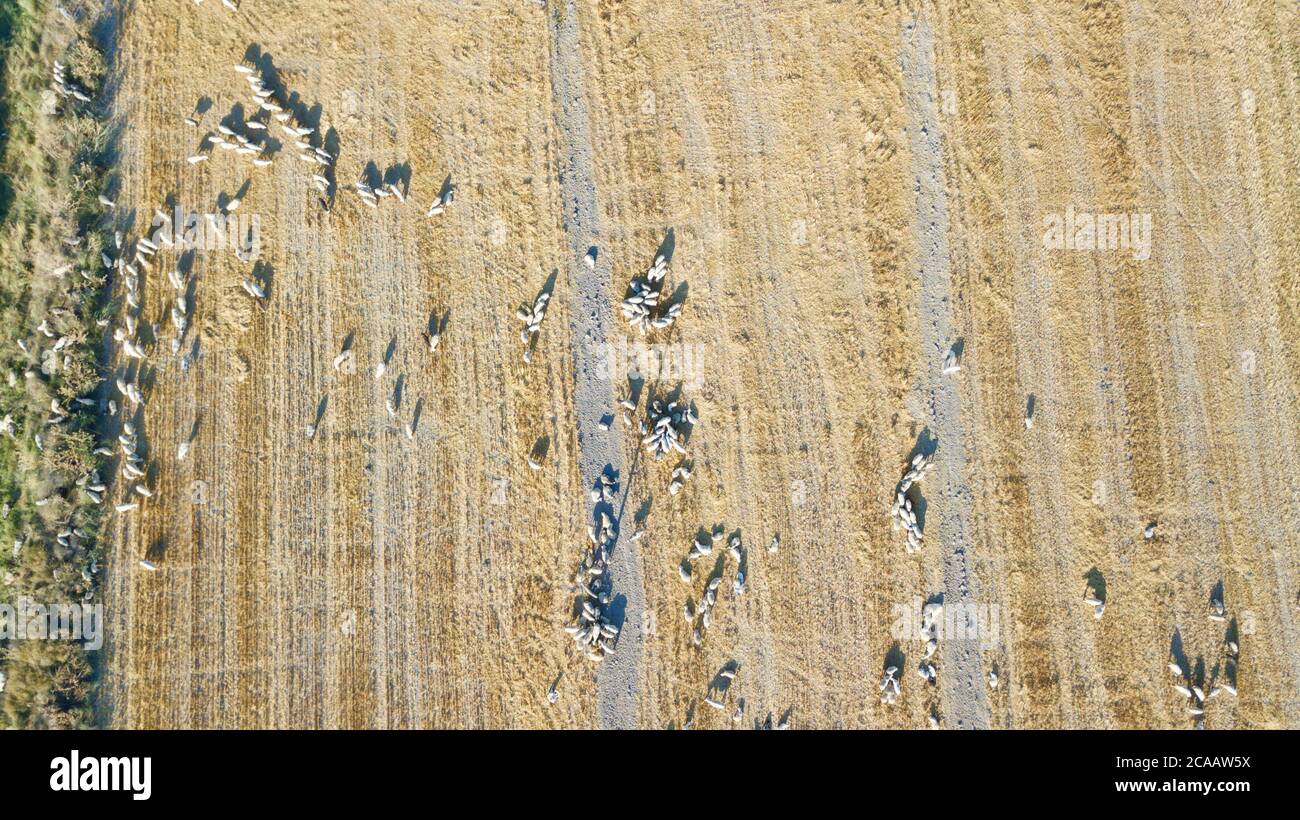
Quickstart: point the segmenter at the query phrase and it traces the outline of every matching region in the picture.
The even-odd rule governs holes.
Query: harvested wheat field
[[[113,280],[143,357],[112,345],[108,441],[133,423],[151,496],[111,518],[99,715],[111,727],[518,727],[1263,728],[1300,726],[1300,278],[1300,26],[1294,4],[1250,2],[1191,13],[1183,3],[589,2],[355,2],[149,0],[116,11],[117,197],[126,247],[158,229],[152,213],[222,215],[258,241],[239,255],[202,230],[195,249],[162,243],[134,284]],[[119,376],[144,394],[139,407],[112,388]],[[134,482],[118,475],[108,494],[122,504]]]

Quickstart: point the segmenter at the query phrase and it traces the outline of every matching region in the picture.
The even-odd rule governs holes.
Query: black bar
[[[124,811],[247,806],[255,795],[259,811],[277,806],[339,808],[340,801],[411,800],[437,813],[453,793],[493,804],[515,800],[570,809],[606,804],[618,790],[631,789],[637,806],[679,805],[682,794],[712,795],[729,806],[771,807],[773,799],[867,799],[870,807],[897,797],[900,805],[947,812],[950,796],[998,807],[1087,808],[1103,805],[1180,804],[1188,799],[1226,807],[1261,798],[1276,804],[1293,796],[1296,732],[928,732],[754,732],[743,737],[714,732],[503,732],[110,731],[104,732],[12,732],[0,734],[6,791],[42,807],[112,805]],[[103,772],[102,758],[133,758],[149,758],[149,798],[137,801],[128,786],[118,791],[52,790],[51,779],[75,749],[82,768]],[[1210,783],[1208,795],[1189,783]]]

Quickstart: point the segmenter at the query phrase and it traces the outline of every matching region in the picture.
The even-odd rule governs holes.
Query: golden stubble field
[[[251,267],[226,250],[196,253],[189,368],[160,341],[149,350],[142,428],[156,497],[114,523],[101,703],[105,724],[126,727],[442,727],[749,726],[788,714],[793,727],[959,727],[1191,727],[1167,664],[1175,655],[1204,689],[1229,679],[1225,636],[1235,629],[1237,692],[1207,702],[1208,728],[1296,726],[1300,712],[1300,455],[1298,451],[1300,326],[1296,8],[1255,2],[1191,14],[1182,3],[589,3],[244,0],[237,15],[214,3],[155,0],[119,10],[120,199],[135,210],[137,233],[157,206],[209,212],[248,183],[239,213],[257,217],[270,298],[257,305],[239,287]],[[609,434],[574,423],[598,386],[584,367],[608,345],[637,344],[616,305],[672,229],[671,287],[687,286],[682,320],[649,340],[686,364],[647,382],[658,395],[679,387],[700,413],[687,447],[695,473],[677,496],[667,492],[671,462],[648,459],[616,413],[621,373],[608,381]],[[235,62],[272,68],[337,146],[338,197],[327,210],[292,150],[260,170],[228,152],[189,166],[202,136],[249,97]],[[624,517],[613,588],[628,599],[621,665],[597,670],[563,634],[591,510],[583,455],[612,440],[621,460]],[[745,541],[746,591],[737,597],[730,558],[704,645],[695,648],[681,609],[704,585],[677,577],[694,534],[720,525]],[[1151,215],[1150,247],[1086,251],[1045,247],[1045,218],[1068,212]],[[925,641],[898,631],[899,609],[938,595],[981,615],[982,636],[939,640],[936,685],[917,677]],[[937,440],[934,471],[924,480],[925,541],[914,556],[888,518],[894,490],[915,445]],[[409,178],[409,202],[366,209],[348,189],[371,165]],[[530,364],[523,363],[515,312],[556,274],[553,299]],[[593,339],[579,253],[591,239],[613,308]],[[168,250],[144,284],[146,319],[166,325]],[[738,664],[725,715],[702,704],[720,667]],[[877,685],[887,662],[901,665],[902,698],[882,706]],[[449,175],[457,196],[442,216],[423,217]],[[421,335],[434,314],[447,319],[439,350],[430,354]],[[962,342],[961,372],[940,374],[945,351]],[[1107,601],[1101,620],[1083,602],[1090,580]],[[356,373],[331,367],[350,336]],[[197,130],[183,123],[202,97],[212,101]],[[1219,587],[1229,621],[1207,618]],[[541,471],[525,462],[544,439]],[[401,381],[397,416],[384,408]],[[414,439],[402,432],[420,405]],[[173,456],[193,431],[188,459]],[[160,572],[134,566],[148,553]]]

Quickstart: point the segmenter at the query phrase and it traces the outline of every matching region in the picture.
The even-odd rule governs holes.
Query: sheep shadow
[[[618,632],[618,637],[614,639],[615,648],[621,639],[626,621],[627,607],[627,596],[621,593],[613,597],[604,614],[605,620],[614,625]]]
[[[963,358],[965,342],[964,337],[958,337],[951,346],[950,350],[956,358],[959,363]]]
[[[913,447],[907,457],[908,466],[909,468],[913,459],[918,455],[922,455],[928,458],[932,458],[937,451],[939,443],[937,438],[933,434],[928,426],[918,434]]]
[[[1183,671],[1185,675],[1190,674],[1191,668],[1190,661],[1185,653],[1180,631],[1177,627],[1173,633],[1171,640],[1170,651],[1170,655],[1174,661]]]
[[[409,194],[411,175],[412,177],[411,167],[409,163],[404,162],[392,165],[386,170],[383,177],[383,181],[385,185],[391,185],[395,187],[400,187],[404,195]]]
[[[400,409],[402,402],[405,383],[406,379],[406,374],[399,374],[395,382],[392,396],[393,402],[394,410]]]
[[[653,502],[653,496],[647,496],[634,513],[634,524],[639,527],[643,526],[651,510]]]
[[[433,335],[441,335],[446,329],[450,319],[451,311],[449,309],[443,312],[441,318],[436,310],[431,312],[427,327],[428,332]]]
[[[362,172],[362,179],[365,184],[373,190],[377,190],[383,186],[383,176],[374,160],[367,163]]]
[[[716,580],[720,580],[723,576],[725,571],[726,561],[725,554],[715,549],[716,557],[713,569],[707,578],[706,587],[711,584]]]
[[[886,673],[891,666],[896,670],[895,677],[901,681],[903,672],[906,662],[907,655],[902,649],[899,643],[895,641],[887,652],[884,659],[881,669],[882,675]]]
[[[249,116],[242,102],[235,102],[230,109],[219,121],[219,125],[224,127],[238,134],[246,130],[246,123]],[[222,132],[222,136],[231,136],[233,135]]]
[[[633,373],[628,375],[627,379],[628,383],[628,399],[635,405],[639,404],[641,394],[645,388],[646,384],[646,380],[637,374]]]
[[[452,176],[448,174],[440,187],[437,195],[439,203],[445,206],[454,198],[455,192],[455,187],[452,180]]]
[[[538,292],[534,299],[533,304],[544,295],[549,299],[553,293],[558,277],[558,269],[553,269],[543,286]]]
[[[549,435],[542,435],[534,444],[530,452],[530,458],[540,463],[545,459],[549,451],[550,441]]]
[[[418,429],[422,413],[423,403],[423,397],[417,399],[413,408],[412,416],[410,424],[410,428],[413,436]]]
[[[1097,599],[1105,603],[1107,600],[1106,582],[1103,574],[1098,568],[1094,566],[1085,574],[1084,578],[1089,588],[1091,588]]]
[[[669,298],[660,303],[660,307],[662,311],[666,311],[670,308],[675,305],[684,303],[689,293],[689,282],[683,281],[678,284]]]
[[[656,258],[661,256],[665,259],[665,264],[670,265],[675,251],[675,232],[672,227],[668,227],[664,237],[656,253]]]
[[[145,559],[155,563],[160,563],[165,559],[168,547],[166,540],[160,536],[152,542],[145,552]]]
[[[264,290],[268,299],[271,297],[271,291],[273,280],[274,269],[270,264],[264,261],[258,261],[254,265],[249,277]]]

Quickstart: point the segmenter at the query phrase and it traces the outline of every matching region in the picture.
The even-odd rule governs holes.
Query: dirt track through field
[[[926,486],[925,528],[930,541],[922,551],[923,562],[938,543],[943,570],[943,604],[959,612],[972,611],[976,602],[987,599],[971,570],[972,503],[958,378],[942,373],[947,352],[963,341],[953,325],[948,241],[949,225],[938,123],[938,89],[934,73],[932,32],[925,20],[915,19],[904,24],[902,63],[916,186],[916,218],[913,229],[920,243],[920,304],[919,308],[921,377],[912,413],[931,422],[930,437],[919,448],[935,454],[935,476]],[[941,640],[944,699],[949,726],[978,729],[988,727],[988,709],[979,640]]]
[[[613,273],[606,254],[599,252],[600,230],[589,122],[580,51],[581,47],[578,16],[572,0],[566,0],[563,8],[552,11],[552,80],[563,155],[559,170],[561,193],[565,209],[563,220],[570,253],[568,263],[574,288],[571,303],[571,334],[578,341],[573,350],[575,372],[574,400],[580,452],[580,472],[585,487],[594,487],[604,471],[626,478],[618,428],[601,429],[601,418],[616,415],[613,376],[608,362],[611,335],[605,326],[614,319],[610,291]],[[599,673],[599,711],[602,728],[635,728],[637,721],[637,689],[645,600],[638,554],[622,527],[628,490],[625,486],[609,513],[620,523],[618,538],[610,554],[609,569],[615,594],[616,624],[621,627],[615,654],[602,661]],[[595,268],[580,262],[592,247],[598,248]],[[598,517],[603,505],[593,513]]]

